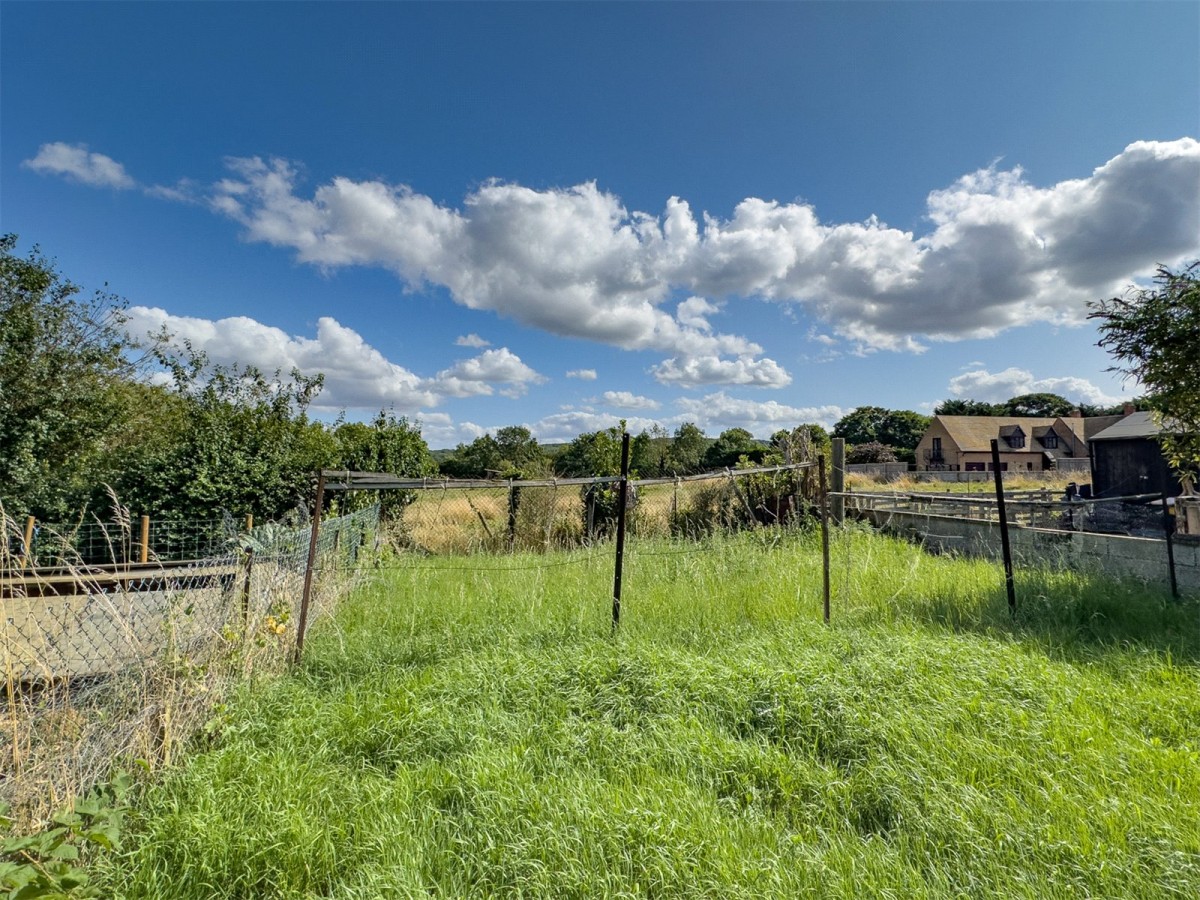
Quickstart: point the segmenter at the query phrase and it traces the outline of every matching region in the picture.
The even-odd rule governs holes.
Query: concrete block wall
[[[1014,563],[1023,566],[1063,567],[1083,572],[1104,574],[1169,587],[1170,580],[1165,539],[1156,539],[1032,528],[1010,524],[1009,535]],[[1000,559],[1003,554],[999,523],[903,511],[869,511],[859,513],[882,529],[923,543],[934,550]],[[1177,584],[1182,594],[1200,595],[1200,542],[1190,537],[1178,537],[1173,541]]]

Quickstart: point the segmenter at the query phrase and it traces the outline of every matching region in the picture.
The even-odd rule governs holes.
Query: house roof
[[[1090,441],[1099,433],[1125,419],[1126,415],[1114,415],[1110,416],[1101,416],[1084,418],[1084,435],[1086,440]]]
[[[1133,413],[1120,419],[1114,424],[1094,435],[1091,440],[1101,441],[1151,438],[1159,434],[1162,430],[1159,424],[1155,422],[1152,413],[1143,411]]]
[[[1040,428],[1044,435],[1059,422],[1081,442],[1084,438],[1084,418],[1056,418],[977,416],[950,416],[940,415],[935,417],[962,451],[990,452],[990,441],[998,438],[1003,434],[1011,434],[1016,426],[1029,432]],[[1041,451],[1040,447],[1029,447],[1028,451]]]

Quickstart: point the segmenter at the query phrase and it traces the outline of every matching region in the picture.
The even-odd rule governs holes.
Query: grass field
[[[1193,898],[1200,891],[1200,606],[1172,604],[1163,594],[1059,572],[1019,573],[1021,613],[1010,620],[997,566],[930,555],[893,540],[851,529],[835,539],[833,624],[821,624],[819,539],[812,532],[753,532],[700,545],[632,540],[626,560],[622,628],[610,633],[611,546],[568,554],[391,559],[371,585],[313,634],[298,672],[245,693],[221,712],[188,759],[145,790],[130,818],[127,848],[101,875],[107,892],[130,897],[1080,897]]]

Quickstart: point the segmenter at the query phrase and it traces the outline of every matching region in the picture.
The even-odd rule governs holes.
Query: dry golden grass
[[[860,475],[847,475],[845,489],[855,491],[914,492],[994,495],[994,483],[990,476],[979,481],[965,482],[943,481],[920,481],[910,475],[892,480]],[[1082,473],[1047,472],[1043,474],[1034,474],[1005,478],[1004,483],[1005,491],[1048,491],[1052,494],[1061,495],[1069,482],[1084,483],[1090,480]]]

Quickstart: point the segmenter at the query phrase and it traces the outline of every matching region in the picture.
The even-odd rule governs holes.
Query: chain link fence
[[[248,676],[282,669],[293,651],[311,531],[268,525],[237,533],[221,522],[222,538],[210,555],[194,560],[91,564],[65,540],[51,551],[24,552],[26,523],[4,520],[5,542],[0,554],[0,602],[3,606],[3,696],[0,700],[0,799],[32,818],[53,809],[103,775],[115,759],[169,760],[176,747],[200,725],[210,708],[232,685]],[[316,571],[308,616],[310,622],[327,615],[355,581],[359,556],[377,549],[379,506],[325,521],[316,548]],[[137,543],[128,519],[119,518],[107,526],[106,547],[132,546]],[[212,523],[176,523],[167,533],[204,534]]]

